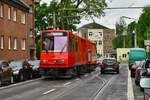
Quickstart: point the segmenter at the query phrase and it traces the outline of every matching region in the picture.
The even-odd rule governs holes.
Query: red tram
[[[66,30],[46,30],[40,32],[40,50],[40,72],[44,77],[55,76],[74,76],[87,72],[91,72],[96,66],[96,44],[91,42],[91,41],[84,39],[74,34],[70,31]]]

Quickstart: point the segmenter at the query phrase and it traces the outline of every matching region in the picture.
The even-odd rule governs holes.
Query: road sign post
[[[146,46],[146,50],[148,58],[149,58],[150,46],[150,40],[144,40],[144,45]]]

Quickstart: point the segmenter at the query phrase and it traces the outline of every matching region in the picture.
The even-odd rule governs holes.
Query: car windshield
[[[136,61],[135,64],[136,68],[137,67],[141,64],[141,61]]]
[[[22,67],[22,61],[14,61],[10,63],[10,66],[13,68],[18,67]]]
[[[108,64],[112,64],[116,63],[116,60],[114,59],[105,59],[104,58],[103,63]]]
[[[40,61],[38,60],[34,61],[28,61],[29,64],[30,62],[30,64],[35,66],[39,66]]]

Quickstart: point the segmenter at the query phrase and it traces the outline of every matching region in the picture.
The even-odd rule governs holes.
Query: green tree
[[[84,17],[88,18],[99,17],[105,14],[103,12],[104,8],[108,5],[105,2],[105,0],[62,0],[59,2],[57,2],[54,0],[50,2],[50,5],[44,4],[40,4],[36,5],[36,23],[36,27],[38,30],[45,29],[49,29],[54,27],[61,27],[59,28],[64,29],[75,30],[76,28],[74,24],[76,24],[80,23],[81,18]],[[86,9],[93,8],[100,8],[102,9],[94,10],[96,9],[84,10],[77,10],[79,9],[77,8],[82,8]],[[64,8],[70,9],[68,8],[78,9],[76,10],[63,10],[63,8]],[[54,22],[54,16],[55,18],[55,23]],[[55,24],[56,24],[56,26],[54,25]]]
[[[136,21],[132,22],[128,25],[127,29],[126,42],[126,47],[129,48],[133,48],[134,46],[134,36],[133,31],[135,30],[136,26],[136,22],[134,22]]]
[[[125,32],[126,28],[126,24],[123,18],[121,18],[120,17],[119,22],[116,23],[116,36],[114,40],[113,41],[113,46],[115,49],[118,48],[123,48],[124,44],[123,41],[124,43],[124,38],[123,33]]]
[[[126,28],[126,23],[124,19],[125,18],[120,17],[119,22],[116,23],[116,35],[122,35]]]
[[[150,40],[150,35],[149,37],[150,33],[150,6],[148,6],[144,8],[142,13],[137,24],[136,31],[137,29],[136,33],[137,31],[137,43],[139,47],[144,47],[144,40]]]

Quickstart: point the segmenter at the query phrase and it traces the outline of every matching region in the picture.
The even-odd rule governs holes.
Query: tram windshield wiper
[[[65,44],[61,50],[60,53],[61,54],[64,50],[67,45],[67,43],[65,43]]]

